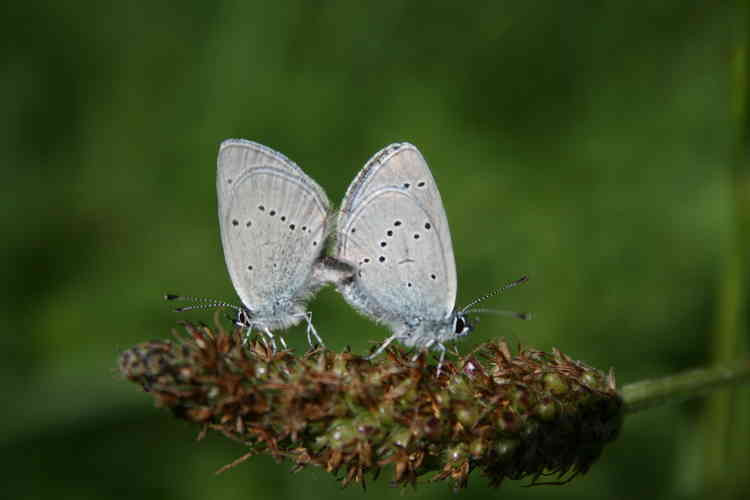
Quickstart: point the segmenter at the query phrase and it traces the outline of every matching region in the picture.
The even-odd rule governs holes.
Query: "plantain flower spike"
[[[152,394],[158,406],[169,408],[176,417],[199,424],[203,432],[216,431],[249,447],[244,455],[221,470],[231,468],[255,454],[269,454],[279,461],[290,460],[296,469],[314,465],[330,472],[344,485],[365,483],[366,477],[376,477],[382,468],[390,468],[396,485],[414,485],[423,480],[450,480],[455,488],[464,488],[472,471],[481,471],[495,487],[507,479],[528,479],[530,484],[560,484],[588,471],[600,455],[605,444],[615,439],[623,421],[623,402],[616,389],[612,370],[607,374],[574,360],[554,348],[551,354],[520,345],[515,356],[504,339],[484,344],[468,355],[444,362],[439,376],[425,353],[416,358],[398,347],[390,347],[383,356],[372,360],[352,353],[318,349],[297,356],[290,350],[273,351],[257,338],[243,344],[243,332],[182,323],[187,333],[174,340],[144,342],[122,353],[118,362],[122,375]]]

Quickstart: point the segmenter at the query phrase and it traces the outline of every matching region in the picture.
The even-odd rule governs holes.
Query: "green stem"
[[[721,242],[722,266],[717,297],[716,325],[709,339],[710,356],[714,363],[721,364],[748,355],[748,288],[750,268],[750,155],[750,121],[747,78],[749,65],[748,52],[750,38],[748,0],[736,4],[729,62],[729,111],[736,132],[733,138],[733,153],[729,163],[729,178],[731,189],[726,197],[728,212],[727,229]],[[716,499],[745,498],[750,484],[747,474],[731,474],[731,470],[748,470],[750,459],[747,444],[750,432],[746,423],[750,413],[750,392],[748,387],[740,390],[725,391],[712,395],[704,406],[702,427],[705,441],[702,459],[703,481],[703,495]]]
[[[698,369],[675,375],[668,376],[657,379],[642,381],[625,385],[621,390],[621,394],[625,403],[625,413],[633,413],[667,403],[676,402],[700,396],[711,391],[750,379],[750,360],[741,360],[703,369]]]

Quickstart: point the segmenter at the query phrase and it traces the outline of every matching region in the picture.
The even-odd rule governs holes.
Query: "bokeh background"
[[[383,497],[396,494],[384,475],[365,492],[355,487],[344,490],[324,471],[311,469],[292,475],[288,466],[260,456],[218,477],[212,472],[245,453],[237,444],[213,435],[196,444],[197,429],[174,419],[116,373],[117,354],[139,341],[168,337],[179,317],[160,298],[166,291],[235,300],[220,248],[214,182],[217,145],[227,137],[250,138],[280,150],[301,165],[337,202],[368,157],[389,142],[408,140],[421,148],[441,189],[450,222],[459,273],[459,304],[526,273],[531,282],[493,300],[488,306],[535,313],[533,322],[487,316],[459,349],[502,336],[547,350],[554,346],[603,370],[614,366],[621,384],[710,363],[726,261],[733,234],[732,172],[738,135],[732,100],[742,10],[729,1],[628,2],[324,2],[191,1],[181,2],[13,2],[3,7],[0,84],[2,196],[3,331],[0,354],[4,401],[0,429],[0,466],[6,498],[254,498],[295,499]],[[740,439],[749,422],[735,422],[726,435],[712,435],[702,400],[634,415],[591,472],[563,487],[522,488],[524,483],[508,483],[495,491],[477,474],[460,497],[547,498],[702,498],[706,492],[707,442]],[[316,324],[330,346],[363,352],[388,333],[354,313],[333,290],[324,290],[312,303]],[[426,484],[404,494],[410,498],[455,498],[447,484]],[[285,335],[294,348],[306,347],[302,325]],[[729,461],[723,471],[727,483],[748,471]],[[212,312],[194,312],[181,317],[211,322]]]

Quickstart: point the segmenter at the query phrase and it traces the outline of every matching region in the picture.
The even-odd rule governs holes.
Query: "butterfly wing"
[[[457,284],[454,258],[448,223],[437,186],[423,157],[413,145],[406,143],[390,145],[378,153],[368,162],[349,187],[338,220],[337,257],[354,265],[357,269],[356,279],[347,285],[356,288],[355,295],[366,299],[355,299],[353,305],[375,319],[393,322],[406,321],[410,318],[442,319],[451,314],[455,304]]]
[[[275,304],[305,297],[315,263],[321,255],[328,232],[330,204],[323,190],[296,165],[280,153],[254,142],[234,139],[221,143],[217,163],[217,188],[221,238],[228,271],[233,284],[243,304],[253,311],[272,311]]]

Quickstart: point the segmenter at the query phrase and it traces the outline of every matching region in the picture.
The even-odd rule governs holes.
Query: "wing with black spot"
[[[314,262],[321,256],[328,231],[330,205],[322,189],[296,165],[279,153],[251,141],[231,140],[221,144],[218,159],[217,186],[221,237],[227,267],[233,284],[242,302],[252,310],[269,308],[274,301],[296,298],[305,291],[313,271]]]
[[[415,313],[433,319],[440,319],[450,314],[454,308],[457,288],[455,262],[447,219],[439,192],[428,166],[416,147],[406,142],[385,147],[368,162],[349,187],[338,218],[337,257],[358,266],[358,277],[354,284],[385,310],[398,314]]]

